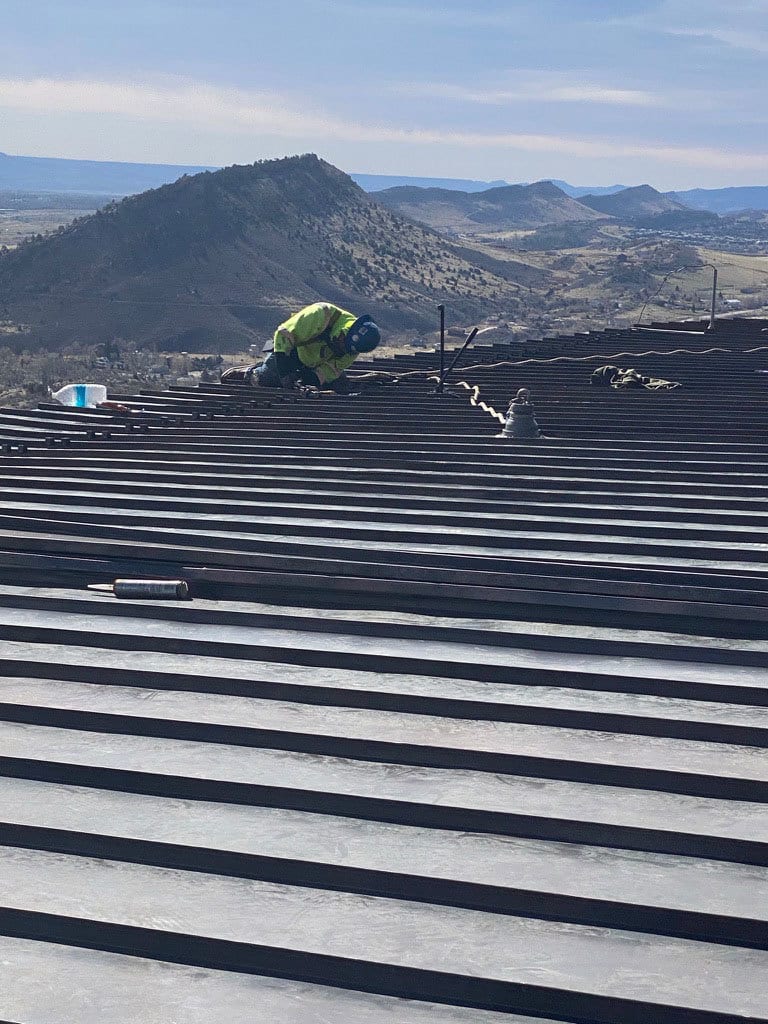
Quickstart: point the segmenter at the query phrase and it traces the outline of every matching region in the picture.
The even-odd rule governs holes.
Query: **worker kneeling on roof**
[[[318,302],[303,308],[278,326],[274,335],[274,348],[262,363],[249,367],[232,367],[221,376],[222,383],[242,383],[267,388],[289,388],[299,384],[346,393],[350,388],[344,371],[353,364],[359,354],[373,351],[380,344],[381,337],[379,329],[369,314],[358,317],[330,303]]]

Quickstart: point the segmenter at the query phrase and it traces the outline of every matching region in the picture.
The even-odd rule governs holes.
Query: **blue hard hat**
[[[380,330],[369,314],[358,318],[352,325],[346,334],[345,347],[348,353],[355,353],[370,352],[378,346],[381,340]]]

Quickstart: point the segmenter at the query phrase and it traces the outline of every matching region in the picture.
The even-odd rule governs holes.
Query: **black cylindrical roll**
[[[188,597],[189,589],[187,582],[183,580],[135,580],[119,579],[114,581],[113,590],[116,597],[125,598],[159,598],[182,599]]]

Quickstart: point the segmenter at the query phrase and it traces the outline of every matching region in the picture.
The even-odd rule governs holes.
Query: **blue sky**
[[[2,0],[0,7],[0,151],[26,155],[217,165],[313,151],[348,172],[522,180],[562,178],[577,184],[651,183],[663,189],[768,183],[768,0],[506,0],[391,0],[122,0]]]

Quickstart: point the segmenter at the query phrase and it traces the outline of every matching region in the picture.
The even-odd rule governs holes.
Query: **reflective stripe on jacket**
[[[319,302],[303,308],[279,325],[274,334],[274,352],[289,355],[294,349],[301,364],[315,372],[321,384],[334,382],[355,360],[356,354],[337,354],[327,342],[347,332],[357,319],[355,315],[332,304]]]

